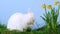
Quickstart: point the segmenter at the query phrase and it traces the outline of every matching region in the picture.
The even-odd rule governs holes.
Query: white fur
[[[29,27],[33,25],[34,23],[34,15],[31,11],[30,9],[29,12],[27,14],[17,13],[14,14],[9,18],[7,26],[7,29],[12,30],[18,30],[23,31],[23,29],[27,29],[27,27]],[[29,26],[29,24],[30,24],[30,25]]]

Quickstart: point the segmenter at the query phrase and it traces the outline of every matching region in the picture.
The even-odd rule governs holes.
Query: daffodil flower
[[[55,6],[58,5],[59,2],[57,1],[55,2],[54,3]]]
[[[47,8],[50,9],[53,7],[50,5],[48,5]]]
[[[46,7],[45,3],[44,5],[43,3],[42,8],[44,8],[45,10]]]

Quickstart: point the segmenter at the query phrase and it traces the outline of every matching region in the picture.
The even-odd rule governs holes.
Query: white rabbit
[[[12,30],[16,30],[23,31],[23,29],[27,29],[27,27],[31,27],[34,23],[34,17],[35,19],[33,12],[32,14],[32,10],[30,8],[29,11],[27,14],[17,13],[14,14],[9,18],[7,26],[7,29]]]

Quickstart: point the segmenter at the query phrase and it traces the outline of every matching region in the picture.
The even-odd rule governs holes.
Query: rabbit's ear
[[[28,8],[28,13],[32,13],[32,9],[30,8]]]

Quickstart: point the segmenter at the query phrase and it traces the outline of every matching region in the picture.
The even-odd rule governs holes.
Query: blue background
[[[34,28],[32,29],[37,28],[44,26],[45,23],[44,22],[40,16],[42,16],[44,12],[44,9],[41,7],[43,3],[47,4],[48,6],[50,4],[54,6],[53,3],[55,1],[57,0],[5,0],[0,0],[0,20],[3,24],[7,24],[7,22],[9,18],[13,13],[18,12],[23,13],[27,13],[29,7],[30,8],[31,8],[34,14],[36,19],[35,18],[35,22],[33,27]],[[58,0],[56,1],[60,1]],[[60,15],[58,16],[60,17]],[[58,19],[60,20],[60,18]]]

